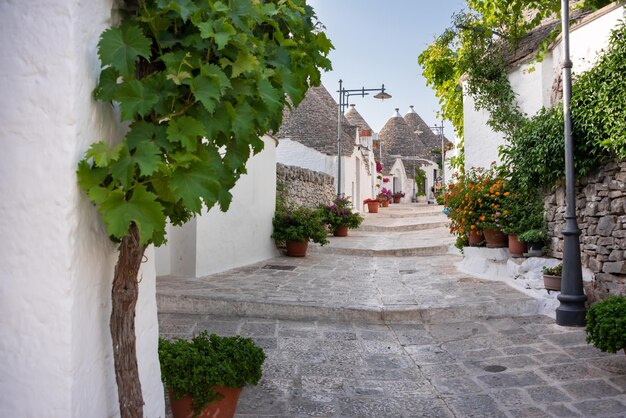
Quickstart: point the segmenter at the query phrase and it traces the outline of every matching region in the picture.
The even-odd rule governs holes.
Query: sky
[[[394,112],[397,107],[403,116],[412,104],[416,112],[431,126],[442,122],[435,117],[440,106],[437,99],[421,74],[422,70],[417,63],[418,56],[430,43],[450,25],[452,14],[464,10],[465,2],[461,0],[307,0],[325,27],[325,31],[335,48],[330,54],[333,70],[322,75],[322,82],[338,102],[338,80],[342,79],[344,89],[379,88],[384,83],[386,92],[392,95],[391,99],[382,101],[372,98],[375,93],[364,98],[357,96],[350,97],[350,101],[375,131],[379,132]],[[451,124],[447,120],[444,124],[444,135],[452,140],[454,136]]]

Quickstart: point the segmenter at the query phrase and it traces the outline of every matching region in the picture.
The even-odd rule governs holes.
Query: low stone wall
[[[576,202],[579,227],[582,233],[580,237],[582,262],[594,275],[593,281],[585,289],[590,301],[602,299],[609,295],[626,295],[626,161],[618,163],[612,162],[605,164],[596,172],[581,179],[577,188]],[[550,248],[550,255],[556,258],[563,258],[563,240],[561,232],[565,223],[565,190],[561,186],[545,197],[545,217],[551,237]]]
[[[288,166],[278,163],[276,164],[277,184],[277,194],[282,194],[289,204],[306,206],[311,208],[315,208],[320,204],[328,204],[333,201],[336,196],[336,192],[334,184],[334,177],[323,173],[294,166]]]

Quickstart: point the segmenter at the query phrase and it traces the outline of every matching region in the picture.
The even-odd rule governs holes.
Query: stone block
[[[621,191],[625,191],[626,189],[626,183],[622,182],[618,180],[610,180],[608,184],[609,191],[610,190]]]
[[[598,210],[598,202],[589,202],[586,206],[584,210],[584,215],[587,216],[595,216]]]
[[[602,197],[608,197],[609,194],[608,190],[602,190],[604,191],[599,191],[597,194],[597,196]]]
[[[611,237],[598,237],[595,243],[600,246],[611,246],[615,244],[615,238]]]
[[[586,264],[588,268],[594,272],[598,272],[602,271],[603,265],[603,263],[596,258],[594,257],[589,257],[587,264]]]
[[[596,229],[596,234],[603,236],[610,236],[616,226],[617,222],[617,217],[612,215],[607,216],[603,216],[598,222]]]
[[[612,261],[604,263],[602,270],[604,273],[625,274],[626,274],[626,261],[622,260],[623,261]]]
[[[619,261],[623,260],[625,255],[623,250],[618,249],[614,249],[609,256],[609,261]]]

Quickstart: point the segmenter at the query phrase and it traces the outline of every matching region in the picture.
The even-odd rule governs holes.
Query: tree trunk
[[[135,324],[135,309],[138,297],[138,273],[146,247],[140,245],[138,227],[133,223],[129,228],[129,234],[123,238],[119,249],[119,256],[115,270],[112,291],[112,309],[110,321],[110,325],[113,347],[115,371],[121,416],[123,418],[143,418],[143,400],[137,362]]]

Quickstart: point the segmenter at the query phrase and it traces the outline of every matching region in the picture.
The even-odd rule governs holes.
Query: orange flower
[[[470,228],[472,230],[473,230],[477,227],[475,225],[471,225]]]
[[[503,194],[506,198],[507,197],[510,195],[510,192],[506,191],[508,192],[504,192]]]

